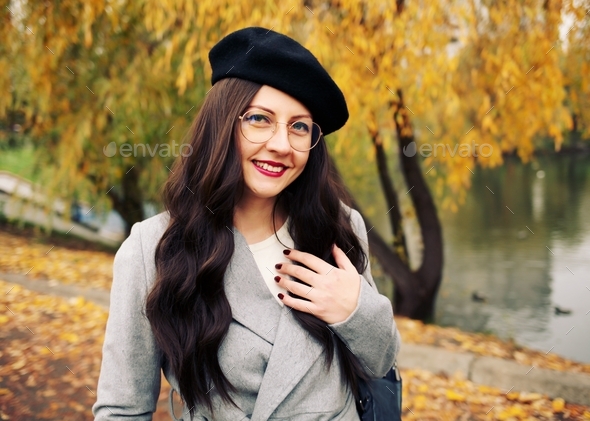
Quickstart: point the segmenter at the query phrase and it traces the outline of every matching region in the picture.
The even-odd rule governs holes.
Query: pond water
[[[455,213],[441,213],[445,243],[445,269],[436,309],[436,324],[456,326],[467,331],[491,332],[503,338],[512,338],[518,343],[545,352],[551,351],[575,360],[590,363],[590,156],[558,155],[538,158],[534,163],[525,164],[510,158],[502,168],[476,170],[464,205]],[[474,292],[485,300],[473,300]]]

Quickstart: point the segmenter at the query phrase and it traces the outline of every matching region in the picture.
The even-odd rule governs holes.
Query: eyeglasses
[[[312,121],[311,118],[303,118],[292,123],[285,123],[277,122],[273,114],[257,109],[246,111],[242,116],[238,117],[240,121],[240,131],[245,138],[252,143],[259,144],[265,143],[273,137],[276,132],[278,124],[286,124],[288,131],[288,139],[291,146],[294,150],[302,152],[308,151],[317,145],[322,134],[321,129],[318,124]]]

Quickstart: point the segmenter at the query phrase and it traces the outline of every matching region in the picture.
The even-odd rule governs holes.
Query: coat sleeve
[[[351,315],[343,321],[328,326],[346,343],[348,347],[360,360],[365,367],[368,374],[377,378],[384,376],[394,363],[400,346],[400,336],[393,318],[393,312],[390,300],[379,293],[371,274],[370,263],[368,263],[365,272],[361,275],[362,281],[357,306]],[[365,253],[368,258],[368,237],[364,222],[360,214],[355,210],[350,210],[351,223]]]
[[[97,400],[92,409],[96,420],[151,420],[156,407],[160,389],[161,373],[161,353],[157,346],[148,320],[145,315],[145,301],[148,292],[148,288],[141,236],[141,224],[134,224],[130,235],[121,246],[115,257],[113,279],[110,298],[110,307],[103,347],[101,370],[97,390]]]

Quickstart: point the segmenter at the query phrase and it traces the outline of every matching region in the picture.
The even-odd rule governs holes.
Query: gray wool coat
[[[269,291],[243,236],[234,228],[235,251],[225,275],[225,291],[232,309],[233,319],[218,354],[221,368],[238,392],[232,396],[239,409],[222,401],[214,387],[211,391],[215,409],[215,417],[204,407],[199,407],[193,420],[205,421],[274,420],[309,421],[346,420],[359,421],[353,397],[341,375],[337,357],[328,371],[325,365],[322,346],[300,326],[287,306],[281,307]],[[96,420],[152,420],[160,391],[161,369],[174,391],[178,391],[178,384],[156,343],[149,323],[144,314],[145,299],[156,278],[154,261],[155,249],[168,224],[168,214],[162,213],[133,226],[131,234],[116,253],[109,314],[103,348],[103,355],[96,402],[92,409]],[[369,268],[363,274],[357,307],[346,320],[329,326],[332,331],[341,337],[350,349],[376,378],[384,375],[392,365],[399,349],[400,341],[394,320],[390,300],[378,293]],[[367,253],[367,235],[364,223],[358,212],[351,210],[350,215],[353,228]],[[178,404],[175,413],[186,421],[190,419],[187,407],[180,409]]]

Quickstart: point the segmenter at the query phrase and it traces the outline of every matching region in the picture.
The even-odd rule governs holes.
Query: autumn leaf
[[[553,411],[557,413],[563,411],[565,406],[565,401],[561,398],[557,398],[553,400],[552,405]]]
[[[452,400],[450,401],[464,402],[466,399],[464,395],[456,392],[452,390],[448,390],[447,389],[446,394],[447,399]]]

